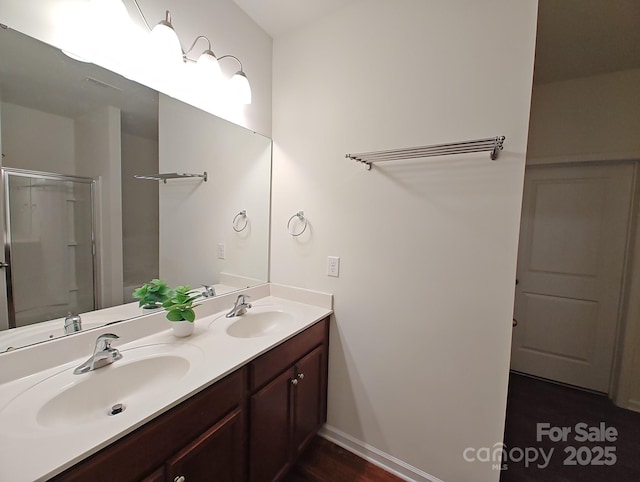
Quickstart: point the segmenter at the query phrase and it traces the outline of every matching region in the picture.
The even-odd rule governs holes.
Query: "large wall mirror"
[[[80,314],[82,330],[146,314],[131,298],[132,290],[155,277],[163,278],[171,285],[212,286],[217,295],[268,281],[271,140],[97,66],[76,60],[55,48],[9,28],[0,28],[0,146],[2,153],[2,185],[1,206],[5,256],[0,273],[0,353],[65,335],[64,320],[68,314]]]

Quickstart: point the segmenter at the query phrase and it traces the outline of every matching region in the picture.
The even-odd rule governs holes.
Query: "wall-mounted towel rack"
[[[308,222],[305,216],[303,211],[299,211],[291,216],[288,221],[287,225],[287,229],[290,235],[294,237],[297,237],[303,234],[307,228]],[[292,225],[292,221],[296,218],[298,222],[303,224],[302,229],[297,233],[294,232],[294,228]]]
[[[167,180],[185,178],[202,178],[206,183],[208,179],[208,175],[206,171],[202,174],[184,173],[166,173],[146,175],[133,175],[137,179],[151,180],[158,181],[162,181],[167,184]]]
[[[482,152],[488,151],[492,160],[497,160],[499,151],[503,149],[504,136],[495,136],[497,137],[460,142],[418,147],[394,149],[390,150],[351,154],[346,154],[345,157],[364,164],[367,170],[371,169],[373,163],[399,160],[420,158],[469,153]]]
[[[232,223],[232,227],[234,231],[239,233],[243,231],[247,228],[248,224],[248,219],[246,210],[242,210],[233,218]],[[241,228],[237,223],[240,219],[244,220],[244,223]]]

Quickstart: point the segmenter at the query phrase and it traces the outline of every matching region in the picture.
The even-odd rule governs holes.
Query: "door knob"
[[[303,373],[299,373],[298,372],[297,377],[299,380],[303,380],[304,379],[304,375]]]
[[[186,478],[184,476],[180,475],[181,476],[177,476],[174,478],[174,482],[185,482],[186,480]]]
[[[9,267],[9,264],[5,262],[0,261],[0,269],[4,269]]]
[[[298,384],[298,380],[299,379],[295,378],[291,380],[291,384],[295,386],[296,385]]]
[[[518,325],[518,322],[514,317],[512,326],[515,327]]]

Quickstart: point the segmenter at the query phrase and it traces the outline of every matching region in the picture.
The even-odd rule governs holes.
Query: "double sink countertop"
[[[332,295],[272,284],[266,284],[204,300],[196,309],[195,333],[185,338],[175,338],[163,311],[135,319],[87,331],[6,353],[0,354],[0,428],[0,480],[25,481],[47,480],[136,429],[332,313]],[[121,337],[111,345],[122,353],[123,358],[108,366],[80,375],[73,375],[73,370],[92,354],[96,338],[103,333],[113,333]],[[248,294],[253,307],[240,317],[225,318],[239,294]],[[110,408],[121,403],[125,410],[112,416]]]

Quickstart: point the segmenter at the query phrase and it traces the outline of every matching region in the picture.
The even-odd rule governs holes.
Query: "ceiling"
[[[303,26],[357,1],[358,0],[233,0],[239,6],[264,30],[273,38],[278,37]]]
[[[633,68],[640,68],[640,0],[539,0],[539,11],[534,83],[545,83],[589,76]]]
[[[539,12],[534,81],[540,83],[559,81],[633,68],[640,68],[640,0],[539,0]],[[249,16],[273,38],[281,36],[353,3],[358,0],[234,0]]]
[[[58,49],[11,29],[0,28],[0,93],[3,101],[73,119],[107,105],[114,106],[121,110],[122,130],[130,134],[148,138],[157,138],[158,93],[149,88],[126,79],[119,75],[95,65],[74,60],[64,54]]]

